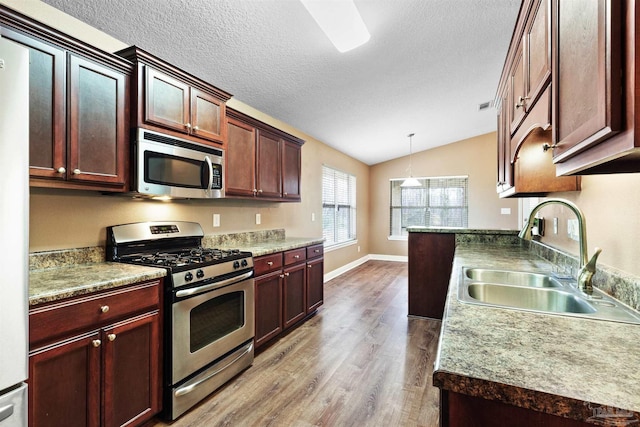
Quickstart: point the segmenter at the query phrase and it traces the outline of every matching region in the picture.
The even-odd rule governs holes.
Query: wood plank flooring
[[[432,386],[431,377],[440,327],[440,321],[407,317],[407,263],[370,261],[325,284],[324,304],[314,317],[257,355],[252,366],[190,411],[171,424],[156,420],[146,425],[157,427],[170,425],[175,427],[220,426],[438,426],[438,389]]]

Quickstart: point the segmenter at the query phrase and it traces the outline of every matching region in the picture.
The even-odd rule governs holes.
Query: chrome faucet
[[[537,212],[543,207],[550,204],[558,204],[566,206],[574,212],[578,220],[580,253],[579,263],[580,269],[577,276],[577,282],[580,290],[589,295],[593,294],[592,278],[596,271],[596,261],[602,249],[596,247],[592,259],[588,259],[586,227],[586,223],[584,215],[580,209],[572,202],[562,199],[547,199],[534,207],[530,214],[526,225],[520,232],[518,236],[525,240],[532,240],[533,236],[532,231],[534,224],[534,218]]]

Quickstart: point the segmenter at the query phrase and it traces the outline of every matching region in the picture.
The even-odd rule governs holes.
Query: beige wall
[[[496,192],[496,172],[497,168],[496,133],[490,133],[417,153],[412,156],[412,176],[419,177],[456,176],[465,175],[469,176],[469,227],[484,229],[516,229],[518,225],[518,200],[508,199],[499,199]],[[389,209],[390,179],[406,177],[408,173],[409,156],[374,165],[371,169],[371,210],[370,249],[373,254],[407,255],[407,241],[388,240],[390,215]],[[511,215],[501,215],[501,208],[511,208]]]
[[[583,176],[582,181],[582,191],[576,192],[559,193],[552,196],[573,201],[583,211],[587,225],[588,254],[592,256],[595,246],[603,249],[598,262],[640,277],[640,246],[638,241],[640,237],[640,174],[617,174],[615,175],[605,175]],[[561,248],[575,255],[579,254],[578,244],[564,238],[559,242],[552,242],[552,218],[556,215],[562,218],[559,222],[559,236],[566,236],[566,218],[576,218],[570,211],[553,209],[554,204],[540,211],[542,215],[549,220],[546,225],[546,236],[542,241]]]

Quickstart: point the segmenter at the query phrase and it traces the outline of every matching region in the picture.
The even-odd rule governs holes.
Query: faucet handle
[[[602,251],[602,249],[596,246],[594,253],[589,261],[580,270],[578,274],[578,285],[579,289],[591,296],[593,292],[592,282],[592,278],[596,271],[596,263],[598,257]]]

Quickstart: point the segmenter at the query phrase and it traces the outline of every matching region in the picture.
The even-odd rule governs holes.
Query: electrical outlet
[[[567,233],[569,238],[576,241],[579,241],[579,229],[578,220],[576,219],[569,219],[567,222]]]
[[[511,208],[501,208],[501,214],[504,215],[510,215],[511,213]]]
[[[357,246],[357,252],[360,252],[361,251],[361,247],[359,246]]]
[[[220,227],[220,214],[213,214],[213,227]]]
[[[256,223],[256,225],[260,225],[261,223],[261,214],[259,213],[257,213],[255,217]]]

